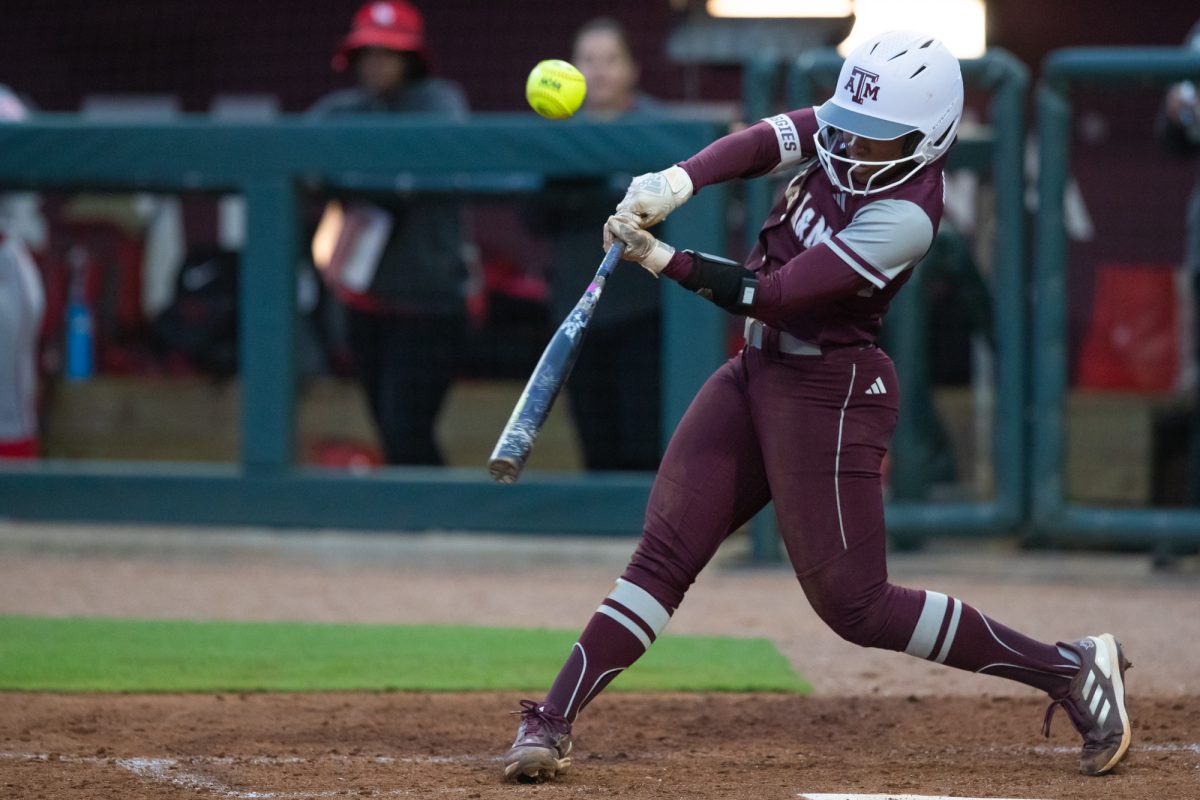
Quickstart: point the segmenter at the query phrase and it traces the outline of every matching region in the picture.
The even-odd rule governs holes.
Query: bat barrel
[[[619,242],[610,248],[596,274],[596,278],[570,315],[560,326],[545,349],[495,446],[488,462],[489,475],[498,483],[511,484],[517,480],[556,398],[567,378],[577,356],[595,304],[612,269],[624,249]]]

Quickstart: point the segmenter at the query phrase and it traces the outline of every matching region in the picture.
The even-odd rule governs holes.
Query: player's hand
[[[633,178],[622,201],[616,207],[616,214],[633,218],[639,227],[648,228],[660,222],[692,196],[693,184],[686,171],[676,165],[663,171],[644,174]]]
[[[639,263],[657,277],[667,266],[675,252],[674,248],[658,240],[650,233],[638,227],[637,220],[623,215],[614,215],[607,220],[604,230],[604,248],[606,252],[614,242],[621,242],[626,246],[621,258]]]

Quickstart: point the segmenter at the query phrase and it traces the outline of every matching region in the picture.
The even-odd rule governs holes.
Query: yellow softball
[[[586,93],[586,82],[584,77],[576,67],[564,60],[552,59],[539,62],[529,74],[526,85],[526,99],[533,110],[541,116],[550,119],[565,119],[571,117],[581,105]]]

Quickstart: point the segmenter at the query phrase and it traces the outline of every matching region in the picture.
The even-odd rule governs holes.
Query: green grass
[[[37,618],[0,616],[0,690],[140,692],[406,690],[429,691],[510,690],[544,692],[577,637],[576,631],[509,629],[462,626],[362,625],[291,623],[159,621],[88,618]],[[611,688],[626,691],[757,691],[806,692],[811,689],[767,639],[672,635],[668,633]]]

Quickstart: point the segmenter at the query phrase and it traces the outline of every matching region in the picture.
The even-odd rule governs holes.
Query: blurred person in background
[[[1200,104],[1195,83],[1190,80],[1172,85],[1168,90],[1157,124],[1159,138],[1170,151],[1180,156],[1193,158],[1200,153]],[[1183,265],[1190,278],[1193,302],[1193,337],[1195,358],[1200,359],[1200,173],[1190,198],[1186,214],[1186,230]],[[1198,390],[1192,416],[1191,473],[1188,487],[1190,503],[1200,506],[1200,390]],[[1189,32],[1185,47],[1200,54],[1200,21]]]
[[[337,227],[328,263],[317,262],[330,286],[346,308],[350,350],[389,464],[442,465],[443,458],[434,436],[436,418],[453,381],[465,322],[466,271],[460,202],[447,196],[378,194],[343,197],[328,209],[321,228]],[[342,39],[333,61],[334,70],[354,70],[358,86],[329,94],[314,105],[309,114],[321,117],[332,115],[434,113],[451,120],[464,120],[468,107],[463,89],[453,82],[431,77],[423,17],[415,7],[402,0],[380,0],[363,5],[354,16],[350,32]]]
[[[628,270],[605,286],[605,302],[599,305],[588,334],[589,342],[573,369],[568,386],[571,409],[580,437],[585,467],[590,470],[652,470],[657,467],[660,450],[660,354],[661,320],[659,286],[653,277],[643,271]],[[607,218],[633,176],[621,173],[604,179],[559,179],[549,181],[527,206],[525,220],[532,233],[550,236],[554,245],[554,262],[550,285],[553,322],[565,318],[591,280],[596,269],[595,220]],[[630,113],[653,113],[661,108],[655,100],[638,90],[640,70],[626,32],[616,20],[602,16],[585,23],[575,35],[571,60],[586,77],[587,91],[581,118],[593,120],[613,120]]]
[[[38,396],[38,344],[45,304],[40,274],[30,252],[30,245],[37,247],[46,236],[36,196],[24,193],[0,194],[0,459],[35,458],[39,455]],[[19,122],[28,117],[28,107],[7,87],[0,84],[0,124]]]

